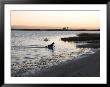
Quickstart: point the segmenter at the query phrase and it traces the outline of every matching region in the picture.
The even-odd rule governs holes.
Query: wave
[[[46,46],[38,45],[28,45],[26,46],[12,46],[10,47],[22,48],[48,48]]]

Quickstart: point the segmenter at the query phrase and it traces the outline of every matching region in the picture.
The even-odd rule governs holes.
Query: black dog
[[[48,47],[49,49],[53,49],[55,43],[53,41],[53,43],[45,47]]]

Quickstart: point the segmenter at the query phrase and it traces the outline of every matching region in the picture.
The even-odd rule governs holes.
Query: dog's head
[[[51,44],[56,44],[54,42]]]

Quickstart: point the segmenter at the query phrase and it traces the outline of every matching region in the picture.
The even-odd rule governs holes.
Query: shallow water
[[[87,54],[92,54],[98,49],[86,48],[78,48],[76,47],[77,43],[71,42],[67,42],[61,41],[60,37],[65,37],[74,36],[78,34],[79,33],[83,33],[84,31],[81,32],[77,31],[18,31],[14,30],[12,31],[11,32],[11,75],[14,76],[27,76],[31,73],[39,72],[54,65],[59,65],[57,64],[63,63],[69,60],[76,59],[80,58],[83,54],[83,56],[87,56]],[[55,44],[55,45],[54,49],[51,49],[45,48],[45,46],[52,43],[53,41]],[[92,33],[96,32],[97,33],[96,31],[88,31],[87,34],[88,32]],[[48,38],[48,41],[44,41],[45,38]],[[79,44],[83,44],[85,43],[81,43]]]

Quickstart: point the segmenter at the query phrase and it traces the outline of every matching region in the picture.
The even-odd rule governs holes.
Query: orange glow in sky
[[[49,28],[47,29],[54,28],[58,28],[67,27],[67,26],[72,29],[99,29],[100,27],[100,16],[99,11],[11,11],[11,24],[12,28],[17,28],[34,29],[32,28],[37,29],[44,29]]]

